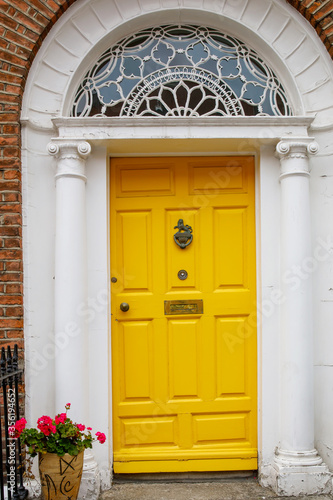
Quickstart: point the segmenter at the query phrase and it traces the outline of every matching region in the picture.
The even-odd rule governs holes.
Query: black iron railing
[[[22,464],[22,458],[20,440],[10,435],[8,428],[15,424],[16,421],[20,419],[19,398],[19,384],[22,380],[23,369],[19,369],[18,362],[18,348],[15,344],[13,352],[8,345],[7,350],[2,346],[0,365],[0,383],[2,389],[0,411],[0,433],[1,439],[0,462],[0,499],[17,500],[24,500],[28,495],[28,491],[23,484],[23,478],[24,468]]]

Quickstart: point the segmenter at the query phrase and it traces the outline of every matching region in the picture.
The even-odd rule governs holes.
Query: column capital
[[[309,157],[316,154],[320,148],[312,137],[282,137],[276,148],[276,156],[280,159],[281,165],[281,170],[280,179],[293,175],[308,176],[310,175],[309,168]]]
[[[47,150],[49,154],[56,157],[66,158],[80,158],[84,159],[88,157],[91,151],[91,145],[87,141],[79,140],[74,140],[58,139],[54,139],[49,142],[47,146]]]
[[[55,138],[47,146],[47,150],[50,155],[55,157],[58,161],[57,164],[56,179],[63,177],[75,177],[80,179],[86,181],[85,170],[85,162],[91,151],[91,146],[88,142],[83,140],[61,139]]]
[[[311,137],[282,137],[280,141],[276,147],[276,153],[280,160],[283,160],[287,158],[306,158],[317,153],[319,149],[317,142]]]

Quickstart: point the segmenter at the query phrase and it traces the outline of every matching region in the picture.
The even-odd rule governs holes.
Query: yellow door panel
[[[151,321],[142,321],[140,322],[134,321],[132,322],[121,322],[119,326],[119,332],[120,340],[119,353],[121,356],[121,364],[124,368],[123,377],[123,389],[122,400],[127,401],[140,398],[141,401],[146,400],[152,400],[151,388],[152,354],[152,328]],[[140,370],[133,371],[133,367],[139,362]]]
[[[200,357],[198,351],[200,343],[199,340],[199,319],[178,319],[168,321],[168,337],[169,343],[168,347],[169,357],[169,386],[170,390],[169,399],[186,398],[199,399],[199,367],[198,365]]]
[[[163,162],[163,160],[157,159],[151,163],[150,159],[146,162],[143,158],[140,165],[136,164],[133,169],[133,162],[125,160],[118,172],[117,179],[117,197],[130,197],[137,196],[141,197],[150,196],[157,196],[170,195],[174,194],[174,165],[169,162]]]
[[[235,343],[235,339],[239,339],[239,333],[245,326],[246,317],[239,318],[234,317],[232,318],[217,318],[216,322],[217,334],[216,353],[217,351],[217,393],[220,398],[226,395],[244,395],[246,392],[245,383],[246,385],[246,370],[245,363],[246,361],[245,344],[242,337],[240,342]]]
[[[203,414],[193,416],[194,444],[216,444],[220,447],[220,443],[227,440],[229,441],[240,442],[246,440],[246,431],[248,416],[247,414],[225,415],[220,415],[212,416]]]
[[[118,214],[118,233],[120,237],[119,254],[119,264],[122,264],[123,281],[125,285],[124,290],[147,290],[151,289],[152,272],[151,265],[151,224],[151,212],[127,212]],[[133,241],[137,242],[135,252],[133,252]]]
[[[247,288],[247,278],[246,274],[247,268],[245,260],[247,248],[244,241],[246,234],[246,208],[225,208],[223,209],[214,209],[214,217],[215,251],[214,259],[215,277],[216,281],[215,288],[233,288],[238,287]],[[232,261],[232,266],[229,265]]]
[[[247,166],[251,167],[252,157],[243,157],[241,166],[239,162],[239,157],[225,157],[218,160],[217,162],[215,158],[203,158],[202,160],[197,158],[193,160],[188,159],[189,173],[189,190],[190,194],[200,193],[214,195],[230,192],[239,193],[248,191],[248,177]]]
[[[111,247],[113,407],[114,471],[119,473],[248,470],[257,469],[256,353],[256,331],[253,319],[256,308],[255,271],[254,177],[254,157],[129,158],[113,159],[111,163]],[[193,241],[185,248],[180,248],[173,237],[179,229],[179,220],[192,229]],[[123,303],[130,305],[128,311],[120,310]]]

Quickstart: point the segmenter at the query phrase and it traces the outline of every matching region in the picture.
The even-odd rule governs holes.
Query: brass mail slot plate
[[[201,299],[199,300],[176,300],[164,301],[164,307],[165,315],[169,315],[192,314],[203,314],[203,300]]]

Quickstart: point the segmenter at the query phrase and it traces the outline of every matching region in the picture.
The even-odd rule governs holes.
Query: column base
[[[95,460],[92,450],[88,449],[85,452],[84,459],[83,470],[80,488],[78,496],[78,500],[97,500],[99,496],[100,492],[100,476],[97,462]]]
[[[279,448],[276,451],[274,462],[281,466],[293,466],[297,467],[310,466],[320,466],[323,462],[316,449],[314,449],[303,451],[294,451],[286,450]]]
[[[264,486],[272,488],[279,496],[295,496],[321,494],[329,494],[333,492],[332,481],[332,474],[320,458],[321,463],[316,465],[308,465],[280,463],[277,456],[273,465],[263,467],[260,476],[260,483]]]

